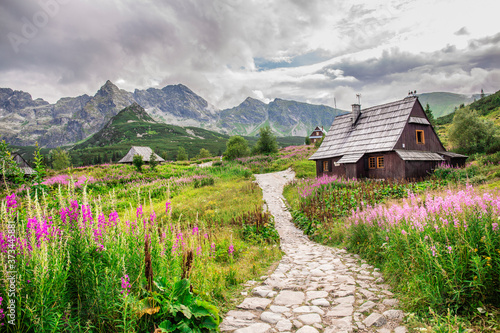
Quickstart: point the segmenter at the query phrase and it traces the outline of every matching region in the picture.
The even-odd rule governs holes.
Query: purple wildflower
[[[142,205],[139,205],[136,210],[136,216],[139,220],[139,216],[142,216],[143,212],[142,209]]]
[[[17,201],[15,197],[15,193],[14,193],[10,196],[6,196],[7,209],[7,213],[8,212],[15,210],[16,207],[17,209]]]
[[[234,248],[232,243],[229,247],[228,252],[228,254],[232,256],[233,252],[234,254]]]
[[[125,297],[129,294],[131,286],[129,277],[127,274],[122,277],[121,280],[121,286],[122,290],[121,293],[126,295],[123,296]]]
[[[498,229],[498,223],[492,223],[492,230],[495,231]]]

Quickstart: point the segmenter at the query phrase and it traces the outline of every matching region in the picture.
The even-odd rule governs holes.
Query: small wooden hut
[[[309,137],[311,143],[316,143],[316,142],[321,140],[323,136],[323,134],[326,135],[327,133],[321,125],[321,129],[318,125],[313,131]]]
[[[16,153],[12,155],[12,159],[15,161],[19,168],[23,171],[25,175],[33,175],[37,172],[33,169],[32,169],[26,161],[20,154]]]
[[[447,163],[453,166],[463,166],[468,156],[447,152],[429,121],[417,97],[412,95],[402,100],[362,110],[360,104],[353,104],[352,113],[336,117],[321,146],[309,159],[316,161],[316,170],[317,176],[328,174],[347,178],[408,179],[424,178],[440,163]]]
[[[151,148],[149,147],[132,146],[129,151],[118,163],[133,163],[133,156],[138,155],[142,156],[143,161],[147,163],[149,163],[151,155],[154,154],[156,158],[156,161],[160,163],[165,162],[165,160],[153,152]]]

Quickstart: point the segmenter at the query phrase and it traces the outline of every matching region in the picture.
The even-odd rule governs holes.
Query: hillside
[[[75,165],[96,163],[96,157],[103,162],[114,161],[119,157],[125,155],[131,146],[148,146],[167,160],[174,160],[180,146],[185,147],[189,157],[197,156],[201,148],[208,149],[212,155],[221,155],[225,150],[229,136],[205,129],[194,127],[184,127],[156,122],[139,104],[135,103],[121,111],[115,116],[98,132],[74,147],[70,152]],[[277,141],[280,146],[298,145],[303,143],[304,137],[280,137]],[[246,137],[252,146],[257,141],[257,137]]]
[[[495,125],[500,126],[500,90],[495,93],[487,96],[483,98],[479,99],[468,105],[464,107],[471,110],[476,110],[480,116],[495,123]],[[446,147],[447,145],[447,133],[452,122],[455,112],[449,114],[436,119],[437,127],[436,125],[436,130],[441,140]]]
[[[419,100],[424,107],[429,104],[435,118],[441,117],[453,112],[455,108],[460,106],[462,104],[466,105],[474,101],[474,99],[478,99],[481,97],[479,95],[467,96],[467,95],[451,93],[447,92],[434,92],[430,93],[418,94]]]

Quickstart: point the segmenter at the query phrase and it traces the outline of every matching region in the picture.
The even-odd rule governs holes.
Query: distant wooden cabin
[[[12,155],[12,159],[16,162],[17,166],[23,171],[25,175],[33,175],[37,172],[35,170],[31,168],[24,158],[19,154],[16,153]]]
[[[326,136],[327,132],[321,127],[321,129],[318,125],[313,131],[309,137],[311,143],[316,143],[316,142],[321,140],[324,133]]]
[[[348,178],[407,179],[416,179],[425,177],[439,164],[444,162],[453,166],[464,166],[467,156],[446,151],[429,121],[417,97],[410,96],[402,100],[362,110],[359,104],[352,104],[352,113],[336,117],[321,146],[309,159],[316,161],[316,172],[318,177],[325,174]]]
[[[149,164],[151,155],[154,154],[156,158],[156,161],[160,163],[165,161],[165,160],[153,152],[151,148],[149,147],[132,146],[128,153],[117,163],[133,163],[133,156],[138,155],[142,156],[143,161]]]

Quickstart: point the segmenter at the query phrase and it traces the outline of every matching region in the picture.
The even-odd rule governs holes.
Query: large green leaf
[[[161,322],[158,327],[159,328],[163,331],[161,332],[173,332],[175,330],[175,326],[168,320],[165,320]]]
[[[187,319],[191,319],[192,315],[190,308],[186,307],[186,306],[181,304],[180,306],[180,310],[184,315]]]

